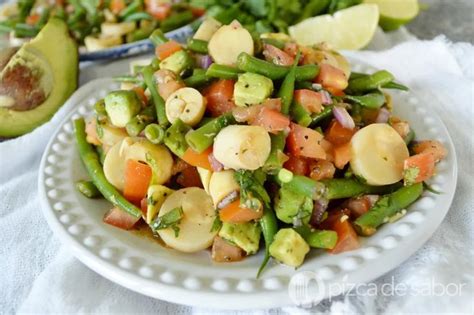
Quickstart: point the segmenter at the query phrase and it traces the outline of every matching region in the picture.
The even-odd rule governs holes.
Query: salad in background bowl
[[[70,33],[80,46],[81,60],[89,60],[127,56],[150,50],[152,46],[147,39],[155,29],[160,28],[172,38],[182,41],[190,35],[192,31],[191,27],[183,28],[204,14],[204,10],[190,6],[186,1],[177,2],[154,0],[110,0],[105,2],[92,0],[58,1],[53,2],[36,0],[27,0],[3,5],[0,15],[0,31],[9,37],[10,46],[18,46],[36,35],[51,17],[63,19],[67,24]]]
[[[104,197],[114,205],[104,216],[104,222],[124,230],[134,229],[141,222],[168,247],[183,252],[195,252],[211,248],[211,258],[217,262],[235,262],[257,253],[264,243],[265,258],[256,270],[260,274],[270,258],[293,267],[300,267],[311,248],[325,249],[334,254],[358,249],[360,237],[373,235],[381,225],[395,221],[407,213],[411,204],[430,188],[424,182],[434,176],[436,164],[449,153],[439,141],[415,138],[416,127],[392,114],[393,103],[386,89],[408,90],[405,86],[396,82],[392,74],[383,70],[368,74],[352,72],[350,63],[341,55],[323,44],[309,47],[299,45],[281,34],[269,34],[255,39],[237,20],[223,26],[216,19],[205,19],[187,47],[168,39],[158,30],[151,35],[156,55],[148,65],[135,67],[135,74],[119,78],[122,88],[109,93],[95,105],[95,116],[75,120],[75,131],[79,154],[92,180],[79,181],[76,188],[88,198]]]

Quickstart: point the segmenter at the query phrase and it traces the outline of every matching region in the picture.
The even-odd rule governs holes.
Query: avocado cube
[[[243,249],[247,254],[253,254],[257,252],[259,248],[259,244],[261,231],[260,226],[256,223],[252,222],[242,223],[230,223],[224,222],[219,232],[219,236]]]
[[[297,223],[308,223],[312,213],[313,209],[313,201],[309,198],[303,195],[296,193],[289,189],[282,187],[279,191],[278,195],[275,199],[275,209],[276,215],[278,219],[286,223],[294,224]]]
[[[121,128],[125,127],[128,122],[134,117],[138,114],[141,108],[141,102],[138,97],[135,91],[125,90],[111,91],[104,99],[105,105],[105,109],[110,120],[113,125]]]
[[[303,262],[306,254],[309,252],[310,248],[306,242],[296,231],[291,228],[285,228],[280,230],[279,230],[275,236],[273,241],[269,249],[270,255],[280,262],[289,266],[297,267],[301,265]]]
[[[240,75],[234,87],[234,98],[236,106],[248,106],[261,103],[271,95],[273,91],[273,84],[272,80],[264,76],[258,74],[252,73],[245,73]]]
[[[174,53],[170,56],[161,61],[160,65],[160,69],[166,69],[172,71],[178,75],[180,75],[188,69],[192,68],[193,64],[193,60],[187,52],[183,50],[181,50]]]

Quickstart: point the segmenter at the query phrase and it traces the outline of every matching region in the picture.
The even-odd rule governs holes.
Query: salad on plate
[[[447,151],[439,141],[415,139],[415,127],[391,112],[394,105],[386,89],[408,90],[395,80],[392,74],[384,70],[369,74],[352,72],[348,59],[323,44],[307,47],[296,44],[285,34],[269,33],[255,38],[237,20],[223,26],[213,18],[204,21],[186,47],[166,38],[159,29],[150,36],[156,47],[155,56],[149,63],[132,65],[132,74],[116,78],[122,82],[120,90],[112,91],[96,103],[93,117],[76,119],[75,126],[78,151],[92,181],[77,182],[77,188],[87,197],[104,197],[114,205],[104,216],[103,222],[130,231],[141,221],[169,248],[188,253],[211,249],[212,261],[225,263],[239,261],[262,250],[266,254],[257,274],[262,272],[270,257],[293,268],[300,266],[311,249],[324,249],[333,255],[360,247],[360,238],[374,234],[378,228],[402,217],[425,190],[434,191],[424,182],[435,174],[436,163],[446,156]]]

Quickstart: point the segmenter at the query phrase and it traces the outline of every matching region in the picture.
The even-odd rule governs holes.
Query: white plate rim
[[[58,134],[62,133],[63,125],[71,120],[72,116],[77,116],[82,107],[79,106],[64,118],[51,138],[44,152],[39,169],[38,186],[43,213],[50,227],[65,246],[71,249],[73,254],[82,262],[90,268],[106,278],[132,290],[148,296],[180,304],[209,308],[224,309],[257,309],[292,305],[286,287],[282,284],[278,276],[271,276],[267,278],[265,274],[257,283],[257,289],[250,292],[222,290],[222,285],[226,286],[225,279],[218,278],[205,285],[211,287],[211,292],[186,289],[182,284],[176,285],[171,274],[165,269],[161,275],[161,280],[144,278],[135,271],[126,270],[111,262],[91,252],[87,246],[73,237],[64,224],[58,220],[53,205],[48,196],[55,189],[45,184],[48,176],[45,172],[48,158],[53,151],[52,147],[58,140]],[[451,138],[445,126],[436,113],[431,112],[427,119],[442,133],[448,147],[451,163],[448,169],[450,174],[449,181],[455,185],[445,195],[445,209],[436,216],[432,217],[430,223],[423,228],[423,234],[402,247],[400,243],[406,243],[404,239],[400,240],[395,239],[395,247],[391,248],[390,243],[394,240],[387,241],[387,248],[382,248],[381,257],[371,260],[369,264],[364,264],[354,261],[355,257],[361,257],[350,253],[340,256],[348,268],[343,270],[329,271],[337,274],[331,278],[331,282],[346,281],[353,283],[368,282],[393,269],[407,259],[429,239],[442,222],[452,203],[457,181],[457,161],[455,149]],[[79,89],[68,102],[77,102],[102,85],[110,85],[112,81],[108,78],[93,81]],[[410,92],[409,101],[414,105],[419,104],[416,93]],[[375,68],[365,66],[354,67],[356,71],[371,71]],[[355,263],[356,269],[351,269],[350,265]],[[427,109],[420,108],[427,114]],[[343,279],[344,274],[350,277]]]

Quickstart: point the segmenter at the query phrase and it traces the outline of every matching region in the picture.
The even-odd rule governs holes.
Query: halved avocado
[[[35,38],[21,47],[10,59],[0,72],[0,137],[13,137],[25,134],[42,124],[48,121],[76,89],[78,81],[78,51],[75,42],[69,35],[67,25],[63,20],[52,17],[49,21]]]

